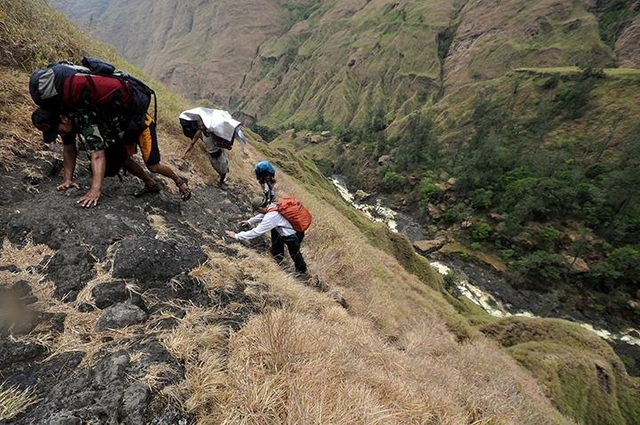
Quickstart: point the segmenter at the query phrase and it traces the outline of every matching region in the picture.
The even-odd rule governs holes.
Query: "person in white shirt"
[[[248,241],[271,231],[271,253],[280,265],[284,260],[284,246],[286,245],[290,255],[294,263],[296,272],[303,277],[307,275],[307,266],[300,249],[301,244],[304,238],[304,232],[296,232],[288,220],[275,209],[276,205],[271,203],[263,197],[258,197],[253,199],[251,204],[254,211],[258,212],[258,214],[245,221],[240,222],[240,226],[254,226],[251,230],[243,231],[237,233],[229,230],[225,231],[228,236],[239,241]]]
[[[185,158],[189,151],[191,151],[197,141],[202,140],[205,145],[205,149],[208,154],[209,161],[219,176],[218,186],[222,189],[227,189],[227,185],[225,181],[226,176],[229,172],[229,161],[225,149],[217,145],[216,140],[217,136],[208,130],[201,121],[199,127],[191,142],[185,151],[182,157]]]

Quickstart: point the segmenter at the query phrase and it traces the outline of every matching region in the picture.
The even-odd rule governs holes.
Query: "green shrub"
[[[394,171],[388,170],[390,171],[385,172],[383,179],[383,185],[385,189],[390,190],[396,190],[402,188],[406,182],[406,177]]]
[[[560,79],[558,74],[554,74],[548,78],[541,86],[543,90],[549,90],[554,89],[558,86]]]
[[[492,232],[492,228],[488,223],[480,221],[475,224],[471,232],[472,240],[476,242],[485,240],[490,236]]]
[[[633,246],[626,246],[613,250],[607,259],[593,265],[591,274],[590,275],[594,282],[595,286],[602,290],[610,291],[621,286],[637,287],[640,283],[640,249]]]
[[[473,190],[470,194],[470,200],[471,206],[477,209],[485,210],[492,206],[493,202],[493,198],[494,194],[492,190],[484,188],[480,188]]]
[[[556,110],[563,115],[570,119],[576,119],[582,117],[586,112],[589,106],[590,95],[595,85],[593,79],[588,78],[575,82],[569,82],[560,87],[553,99],[556,106]]]
[[[279,136],[279,132],[278,131],[265,126],[260,125],[256,124],[252,129],[256,133],[261,136],[264,141],[269,142],[273,141],[275,138]]]
[[[499,251],[500,258],[506,261],[509,261],[515,258],[516,254],[516,252],[512,249],[503,249]]]
[[[563,232],[560,231],[552,227],[546,226],[537,236],[537,241],[539,245],[543,246],[549,248],[547,249],[555,248],[556,244],[561,241],[564,236]]]
[[[458,223],[469,217],[470,213],[469,209],[463,204],[457,204],[443,212],[441,216],[443,221],[446,223]]]
[[[423,177],[419,183],[419,187],[421,202],[423,205],[436,200],[437,196],[439,192],[439,188],[437,184],[429,177]]]
[[[564,280],[568,271],[568,265],[562,255],[552,254],[545,251],[537,251],[511,263],[521,279],[521,283],[525,281],[531,284],[537,289],[552,289],[558,283]]]
[[[447,274],[443,276],[444,287],[446,291],[452,294],[456,294],[458,292],[456,282],[457,280],[455,274],[451,272],[448,272]]]

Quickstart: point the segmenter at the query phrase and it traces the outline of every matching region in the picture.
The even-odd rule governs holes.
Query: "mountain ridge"
[[[481,2],[430,1],[426,3],[409,1],[395,2],[248,2],[232,5],[188,5],[180,2],[168,9],[163,2],[140,3],[139,8],[152,10],[154,18],[172,25],[163,27],[129,21],[124,15],[131,9],[123,2],[110,2],[106,8],[104,0],[86,1],[83,9],[76,0],[51,2],[78,22],[91,18],[91,32],[104,40],[110,39],[126,57],[191,100],[208,99],[224,107],[242,111],[271,126],[290,125],[296,122],[307,123],[313,120],[306,111],[315,109],[334,125],[363,125],[352,118],[359,114],[346,107],[363,103],[371,96],[361,89],[353,94],[357,103],[343,104],[322,91],[350,97],[349,80],[370,91],[380,84],[391,104],[390,113],[406,102],[404,115],[421,107],[421,102],[411,101],[413,92],[436,99],[472,83],[494,79],[512,69],[534,65],[543,67],[573,65],[590,59],[600,66],[610,66],[622,58],[621,66],[640,67],[640,61],[635,44],[628,42],[638,30],[638,16],[622,27],[612,47],[600,40],[597,13],[605,13],[611,4],[582,1],[570,6],[567,2],[547,1],[534,4],[516,1],[497,2],[490,10]],[[294,6],[305,12],[288,19]],[[85,11],[91,4],[102,9]],[[324,113],[323,104],[333,105]],[[132,16],[150,16],[137,13],[132,11]],[[377,75],[389,76],[378,81]],[[320,84],[308,85],[317,79]]]

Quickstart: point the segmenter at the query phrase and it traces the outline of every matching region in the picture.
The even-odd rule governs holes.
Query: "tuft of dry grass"
[[[29,269],[34,266],[38,265],[45,257],[53,255],[55,251],[45,245],[39,244],[34,244],[32,237],[27,234],[26,243],[22,246],[13,245],[6,237],[3,241],[0,253],[0,265],[5,266],[12,265],[16,266],[19,270],[24,271]]]
[[[31,124],[30,118],[33,107],[25,83],[28,79],[28,75],[9,69],[0,67],[0,168],[6,171],[16,168],[25,162],[20,160],[26,152],[34,152],[40,149],[42,145],[41,140],[37,136],[37,132]]]
[[[0,384],[0,421],[6,421],[11,419],[23,411],[28,407],[38,401],[35,392],[32,388],[29,388],[22,390],[15,386],[6,387],[5,384]]]
[[[226,375],[224,371],[225,362],[221,353],[225,351],[228,337],[228,331],[224,326],[212,324],[220,315],[214,309],[203,309],[196,307],[191,307],[186,309],[185,317],[180,320],[179,324],[175,329],[161,337],[162,343],[173,356],[184,363],[186,371],[185,381],[180,384],[169,386],[163,389],[163,393],[180,404],[189,413],[208,411],[212,404],[217,404],[222,396],[220,390],[226,381]]]

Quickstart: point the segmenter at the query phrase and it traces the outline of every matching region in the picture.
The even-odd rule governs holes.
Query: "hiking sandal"
[[[159,183],[156,182],[153,186],[146,186],[146,185],[142,188],[138,190],[136,190],[133,194],[134,197],[140,197],[146,194],[151,193],[156,193],[160,192],[161,189]]]
[[[192,193],[188,185],[188,180],[186,179],[182,179],[175,183],[179,190],[182,201],[186,201],[190,199]]]

